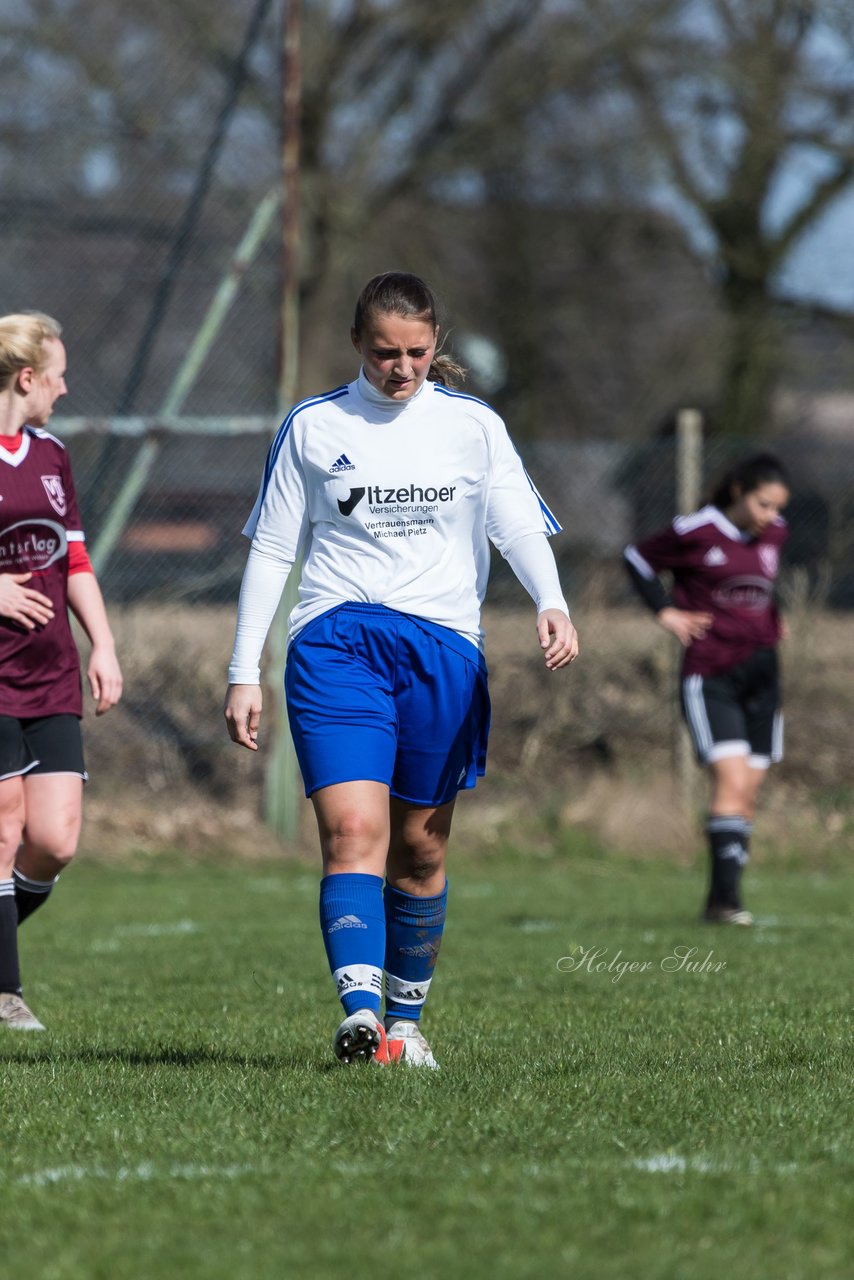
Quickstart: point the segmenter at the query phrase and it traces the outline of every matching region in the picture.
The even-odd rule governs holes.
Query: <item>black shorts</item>
[[[744,756],[753,768],[763,769],[783,758],[783,729],[777,655],[775,649],[759,649],[743,662],[721,673],[711,676],[692,675],[683,678],[681,685],[682,708],[700,763],[710,763],[727,757]]]
[[[85,781],[89,779],[85,769],[79,718],[71,713],[43,717],[22,719],[0,714],[0,781],[16,776],[66,773],[79,775]]]

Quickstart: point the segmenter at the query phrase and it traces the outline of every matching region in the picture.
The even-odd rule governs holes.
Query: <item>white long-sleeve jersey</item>
[[[398,403],[376,391],[362,373],[356,381],[298,404],[285,419],[269,450],[259,495],[243,532],[253,540],[240,598],[236,644],[228,674],[231,683],[257,683],[261,650],[287,575],[299,554],[303,559],[298,602],[289,619],[290,638],[318,615],[345,602],[376,603],[438,623],[481,645],[480,612],[489,573],[490,541],[505,556],[541,611],[549,607],[567,611],[546,537],[561,529],[531,481],[498,415],[480,400],[428,381],[409,399]]]

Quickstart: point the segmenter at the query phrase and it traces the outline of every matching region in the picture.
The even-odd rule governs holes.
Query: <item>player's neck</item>
[[[21,432],[24,424],[21,420],[19,407],[8,392],[0,393],[0,436],[15,437]]]

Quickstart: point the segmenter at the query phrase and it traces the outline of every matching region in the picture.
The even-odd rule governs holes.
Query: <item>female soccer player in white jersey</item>
[[[710,886],[702,918],[711,923],[750,925],[754,920],[740,900],[740,878],[747,856],[758,791],[770,764],[782,758],[783,731],[776,646],[782,631],[774,594],[781,549],[788,533],[781,513],[789,499],[789,481],[780,461],[767,453],[739,461],[717,484],[709,504],[694,514],[677,517],[671,525],[625,551],[626,566],[637,591],[665,629],[676,635],[685,648],[681,674],[681,704],[698,758],[711,772],[712,794],[707,828],[710,856]],[[658,575],[665,570],[673,575],[672,599]]]
[[[252,541],[242,586],[225,713],[231,739],[255,751],[261,712],[259,658],[287,576],[298,555],[303,557],[298,603],[290,616],[285,684],[291,730],[306,790],[316,812],[323,862],[319,912],[329,964],[345,1014],[332,1042],[337,1059],[438,1065],[418,1026],[438,955],[446,911],[445,861],[456,795],[484,773],[490,710],[479,620],[493,542],[537,603],[536,635],[547,667],[555,672],[573,661],[579,649],[547,539],[560,528],[530,481],[499,417],[483,402],[448,387],[459,367],[436,351],[439,332],[433,295],[420,277],[388,272],[369,281],[358,300],[350,338],[363,363],[356,381],[299,403],[286,418],[269,452],[259,496],[244,532]],[[386,1008],[381,1020],[384,973]]]
[[[79,658],[69,623],[69,606],[93,643],[86,674],[100,715],[120,699],[122,680],[101,593],[87,556],[70,466],[64,445],[45,430],[56,400],[65,393],[66,355],[58,322],[36,312],[0,317],[0,1025],[17,1030],[44,1030],[21,996],[16,927],[45,902],[60,872],[75,854],[81,824],[84,766],[80,728],[82,701]]]

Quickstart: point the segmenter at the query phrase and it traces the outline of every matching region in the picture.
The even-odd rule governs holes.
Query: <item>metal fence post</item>
[[[675,479],[677,513],[684,514],[693,511],[699,506],[702,486],[703,441],[701,413],[697,409],[685,408],[678,412],[676,422]],[[691,741],[680,713],[679,699],[675,699],[673,705],[673,723],[672,744],[674,769],[680,801],[684,812],[692,813],[695,805],[696,771]],[[675,659],[677,667],[681,664],[681,645]]]

